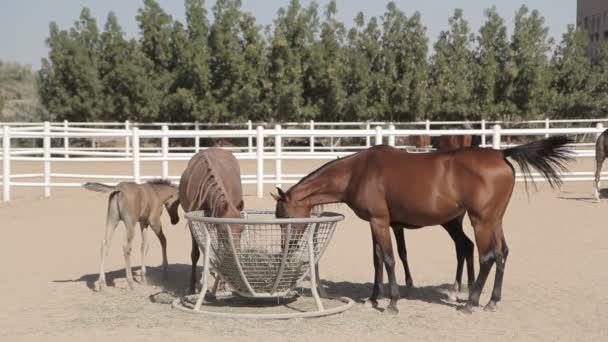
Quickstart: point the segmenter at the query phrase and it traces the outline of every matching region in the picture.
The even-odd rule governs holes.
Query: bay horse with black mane
[[[370,223],[374,248],[375,269],[385,266],[389,280],[390,302],[386,312],[398,314],[397,302],[399,295],[395,274],[395,264],[390,235],[390,226],[417,228],[433,225],[442,225],[460,218],[467,212],[474,230],[479,257],[480,270],[476,280],[469,289],[469,297],[467,303],[459,309],[470,314],[479,303],[480,295],[492,266],[496,263],[496,274],[490,301],[485,308],[493,311],[500,300],[505,266],[509,250],[504,237],[502,220],[513,191],[515,182],[515,169],[507,159],[515,160],[527,180],[533,167],[544,176],[552,187],[561,185],[561,171],[565,171],[565,163],[573,159],[573,153],[567,145],[573,141],[565,136],[554,136],[549,138],[504,150],[472,147],[437,153],[410,153],[384,145],[375,146],[344,158],[327,163],[304,178],[286,192],[279,190],[276,207],[276,217],[308,217],[312,208],[317,205],[336,203],[346,203],[358,217]],[[372,302],[377,300],[379,292],[375,285],[370,298]]]

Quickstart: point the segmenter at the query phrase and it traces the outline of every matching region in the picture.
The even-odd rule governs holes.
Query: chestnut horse
[[[214,217],[241,218],[241,212],[244,207],[240,172],[240,168],[237,160],[232,153],[219,148],[211,147],[194,155],[190,160],[180,179],[179,188],[179,200],[185,213],[197,210],[204,210],[205,214]],[[191,236],[192,241],[191,258],[192,266],[190,284],[190,292],[195,293],[196,273],[196,266],[200,256],[200,250],[195,238]],[[241,226],[231,225],[234,234],[240,236]]]
[[[422,154],[405,152],[385,145],[375,146],[347,157],[327,163],[302,179],[287,191],[273,196],[277,199],[276,210],[277,217],[308,217],[313,206],[332,203],[346,203],[358,217],[370,223],[374,248],[375,267],[380,268],[383,261],[389,277],[390,301],[386,312],[397,314],[399,294],[395,274],[395,265],[389,229],[391,225],[412,228],[445,224],[459,218],[468,213],[474,231],[479,257],[480,270],[476,280],[469,289],[468,303],[460,308],[463,312],[471,313],[474,306],[479,306],[479,298],[492,266],[496,263],[496,274],[491,298],[485,309],[494,311],[501,298],[502,285],[508,250],[503,233],[502,220],[513,191],[515,182],[515,170],[507,158],[515,160],[527,180],[533,167],[544,176],[552,187],[561,185],[560,171],[565,170],[565,163],[573,158],[572,151],[564,145],[573,142],[568,137],[554,136],[549,138],[504,150],[471,147],[444,152]],[[378,297],[378,289],[374,288],[369,301],[375,302]]]

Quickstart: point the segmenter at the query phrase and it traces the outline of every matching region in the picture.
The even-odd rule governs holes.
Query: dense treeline
[[[36,73],[32,71],[29,66],[24,66],[14,63],[4,62],[0,60],[0,122],[5,121],[41,121],[48,118],[47,114],[40,102],[38,94]]]
[[[50,52],[40,71],[40,90],[42,102],[57,118],[79,121],[102,120],[234,122],[248,120],[289,121],[320,120],[326,121],[373,120],[406,121],[424,119],[522,119],[542,117],[594,117],[608,114],[608,49],[604,48],[600,58],[592,63],[586,56],[587,34],[570,26],[556,45],[548,35],[548,29],[541,15],[522,6],[515,15],[513,32],[509,35],[504,21],[493,8],[485,11],[485,22],[478,32],[472,32],[461,10],[457,9],[448,20],[448,27],[431,46],[420,13],[407,14],[391,2],[381,17],[366,18],[362,12],[357,15],[351,28],[336,19],[337,10],[335,0],[323,8],[314,3],[305,8],[296,0],[279,10],[272,26],[262,28],[251,14],[242,11],[240,0],[216,0],[210,16],[202,0],[185,0],[186,23],[177,22],[153,0],[145,0],[136,18],[140,29],[139,39],[127,39],[114,14],[110,13],[102,30],[86,7],[72,28],[63,30],[51,22],[48,43]]]

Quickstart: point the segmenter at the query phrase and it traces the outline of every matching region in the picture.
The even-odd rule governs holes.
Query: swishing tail
[[[552,188],[558,187],[562,185],[561,173],[567,169],[565,164],[574,159],[574,153],[571,148],[565,145],[575,142],[574,140],[565,136],[553,136],[548,138],[536,141],[523,145],[503,150],[504,157],[511,157],[519,166],[523,174],[526,187],[528,179],[531,175],[530,165],[545,177]],[[536,185],[533,178],[532,183]]]
[[[101,183],[89,182],[88,182],[84,184],[83,185],[84,188],[92,191],[101,192],[107,192],[118,191],[117,187],[106,185]]]

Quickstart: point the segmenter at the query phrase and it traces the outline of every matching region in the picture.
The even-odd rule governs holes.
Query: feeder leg
[[[315,266],[315,272],[317,284],[318,292],[321,298],[329,298],[328,294],[322,286],[321,279],[319,273],[319,266],[317,263]]]
[[[317,289],[318,285],[317,283],[315,257],[312,230],[308,238],[308,245],[309,263],[310,271],[311,291],[314,298],[319,311],[325,311],[322,303]]]
[[[199,311],[207,291],[208,283],[208,279],[210,259],[210,238],[209,234],[206,234],[204,253],[204,260],[202,276],[201,283],[201,289],[197,298],[197,301],[194,308],[197,311]]]

